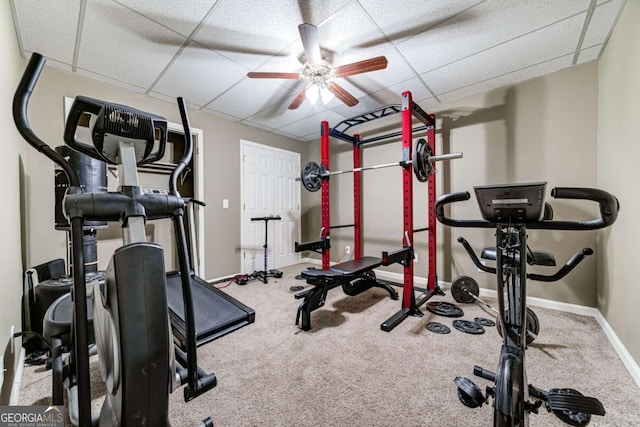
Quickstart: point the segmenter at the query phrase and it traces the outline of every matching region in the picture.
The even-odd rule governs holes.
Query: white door
[[[298,153],[291,152],[242,140],[241,158],[242,164],[242,204],[243,208],[241,238],[242,273],[264,270],[265,225],[267,234],[267,269],[279,268],[299,262],[300,256],[294,252],[294,241],[300,239],[300,184],[294,180],[298,174],[300,158]],[[281,216],[280,220],[252,220],[252,218],[262,218],[270,216]]]

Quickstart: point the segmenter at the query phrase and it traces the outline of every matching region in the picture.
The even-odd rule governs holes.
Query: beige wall
[[[21,225],[21,178],[24,168],[24,145],[13,124],[11,107],[13,95],[21,74],[23,66],[18,50],[9,2],[0,2],[0,63],[2,63],[2,78],[0,78],[0,127],[3,131],[0,161],[0,180],[2,184],[3,207],[0,213],[0,239],[3,243],[2,256],[0,256],[0,311],[0,353],[4,358],[4,366],[7,370],[4,374],[4,383],[0,392],[0,405],[8,405],[15,371],[17,366],[19,351],[12,354],[10,350],[10,326],[15,325],[16,332],[21,331],[21,314],[20,307],[22,291],[22,273],[23,267]],[[14,341],[19,347],[20,338]]]
[[[616,194],[621,204],[621,210],[616,224],[610,230],[600,233],[598,305],[601,311],[636,362],[640,365],[640,330],[637,325],[640,320],[638,306],[640,299],[638,248],[640,229],[638,222],[640,207],[640,170],[637,163],[640,158],[640,122],[638,114],[640,110],[640,29],[637,22],[640,15],[640,1],[628,1],[613,34],[599,63],[598,185]]]
[[[548,181],[548,194],[554,186],[596,186],[597,86],[597,64],[591,63],[510,87],[467,98],[434,111],[438,119],[437,152],[464,152],[464,158],[438,165],[438,195],[452,191],[472,191],[474,185],[514,182]],[[363,194],[364,254],[379,256],[383,250],[391,251],[402,247],[402,180],[400,167],[363,172]],[[438,227],[438,280],[450,281],[461,275],[472,275],[483,287],[495,288],[495,276],[477,272],[462,247],[455,239],[463,235],[476,249],[494,245],[493,232],[489,230],[461,229],[449,230]],[[565,302],[596,307],[596,257],[587,260],[568,277],[554,284],[530,282],[529,295]],[[559,263],[563,263],[579,249],[588,246],[596,249],[596,232],[581,232],[530,231],[529,236],[532,249],[552,251]],[[331,177],[332,206],[332,224],[351,223],[353,214],[352,175]],[[397,140],[364,148],[363,165],[388,163],[402,159],[401,142]],[[595,208],[588,203],[555,202],[551,200],[557,217],[586,219],[597,215]],[[414,179],[414,223],[416,228],[426,227],[427,223],[426,185]],[[331,170],[352,168],[351,144],[332,139],[331,148]],[[413,237],[419,261],[415,266],[416,276],[427,277],[427,234],[419,233]],[[332,260],[336,258],[345,245],[353,245],[351,228],[332,231]],[[311,239],[318,238],[320,193],[306,196],[313,206],[306,206],[305,211],[313,213]],[[453,215],[466,218],[477,218],[479,214],[473,196],[471,201],[455,207]],[[400,115],[396,116],[392,130],[400,130]],[[549,274],[548,268],[536,267],[532,271]],[[317,150],[309,155],[319,162]],[[401,266],[394,266],[390,271],[401,272]]]
[[[240,271],[240,255],[236,249],[240,243],[240,140],[244,139],[298,152],[304,149],[304,144],[269,132],[252,128],[202,112],[190,111],[191,126],[204,130],[204,200],[207,204],[205,211],[205,266],[207,279],[234,274]],[[164,116],[170,121],[180,123],[177,105],[72,74],[46,66],[31,99],[30,116],[34,130],[53,146],[62,144],[63,124],[63,97],[72,97],[79,94],[129,105]],[[29,148],[26,153],[27,161],[27,172],[26,183],[28,198],[27,222],[26,227],[28,231],[27,260],[30,265],[42,263],[65,254],[65,233],[53,229],[54,214],[53,165],[48,159]],[[222,199],[230,199],[230,209],[222,209]]]

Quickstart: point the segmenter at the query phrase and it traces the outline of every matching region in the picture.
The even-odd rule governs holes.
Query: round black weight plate
[[[460,276],[453,281],[451,285],[451,294],[456,301],[460,303],[471,303],[475,302],[475,298],[473,296],[479,296],[479,287],[477,282],[472,278],[468,276]]]
[[[450,333],[450,328],[447,326],[441,323],[437,322],[430,322],[426,324],[426,329],[432,332],[440,334],[446,334]]]
[[[458,306],[454,304],[446,302],[440,301],[438,302],[430,302],[426,304],[427,310],[435,314],[440,315],[447,317],[462,317],[464,314],[463,310]]]
[[[430,160],[432,153],[431,147],[428,144],[426,140],[421,138],[417,142],[413,160],[414,173],[417,178],[421,182],[426,182],[431,174],[432,172],[432,166]]]
[[[470,321],[458,319],[453,321],[453,326],[457,329],[463,332],[471,334],[483,334],[485,331],[484,327],[474,321]]]
[[[552,412],[561,420],[565,423],[574,426],[582,427],[588,425],[591,419],[591,414],[576,411],[568,410],[553,410]],[[552,389],[548,391],[551,392],[559,394],[584,396],[583,394],[576,390],[569,388],[564,388],[560,389]]]
[[[485,327],[493,327],[497,324],[492,320],[487,318],[477,317],[473,319],[475,320],[474,321],[480,325],[484,326]]]
[[[321,171],[321,167],[317,162],[311,161],[304,166],[301,171],[301,181],[306,189],[311,192],[317,192],[321,188],[322,182]]]
[[[528,345],[534,342],[539,332],[540,326],[539,320],[537,316],[533,310],[527,307],[526,312],[526,323],[528,334],[527,332],[526,344]],[[502,337],[502,328],[500,323],[498,321],[497,328],[498,332]],[[506,313],[508,315],[508,309]]]

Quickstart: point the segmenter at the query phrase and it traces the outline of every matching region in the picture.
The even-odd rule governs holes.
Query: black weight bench
[[[296,318],[296,325],[302,320],[301,328],[305,331],[311,330],[311,312],[323,306],[326,300],[327,292],[331,289],[342,286],[344,293],[350,296],[355,296],[373,287],[384,288],[394,300],[398,300],[398,294],[389,284],[377,282],[373,269],[382,265],[382,259],[375,257],[364,257],[334,265],[327,270],[315,269],[304,270],[301,275],[305,280],[314,287],[295,295],[296,299],[305,299],[298,308]]]

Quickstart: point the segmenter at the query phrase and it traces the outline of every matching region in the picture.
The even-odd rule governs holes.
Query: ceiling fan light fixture
[[[305,93],[305,96],[309,102],[314,106],[320,97],[320,91],[319,87],[315,84],[311,84],[307,89]]]
[[[326,84],[320,89],[320,93],[323,104],[327,104],[333,100],[335,96],[334,93],[330,91],[327,85]]]

